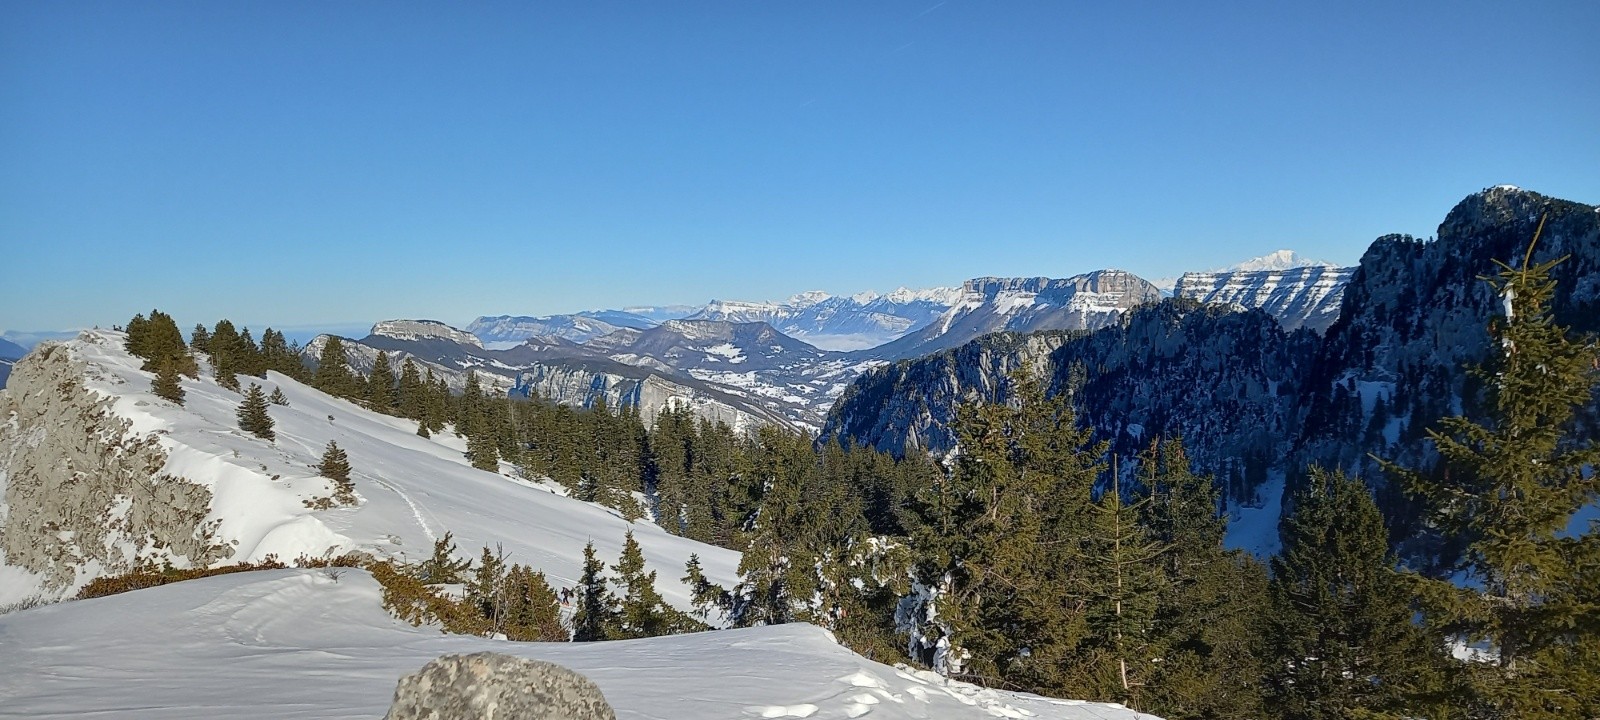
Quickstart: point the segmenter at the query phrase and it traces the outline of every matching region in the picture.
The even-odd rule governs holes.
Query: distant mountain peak
[[[1228,267],[1218,269],[1212,272],[1249,271],[1270,271],[1285,270],[1303,267],[1337,267],[1336,263],[1308,258],[1292,250],[1286,249],[1280,249],[1261,256],[1244,261]]]
[[[461,344],[482,347],[482,342],[472,334],[455,328],[442,322],[431,320],[417,320],[397,319],[377,322],[371,329],[370,334],[402,340],[412,340],[433,338],[442,339]]]

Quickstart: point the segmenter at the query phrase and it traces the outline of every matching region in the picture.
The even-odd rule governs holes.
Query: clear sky
[[[1600,204],[1600,2],[1570,2],[857,2],[15,2],[0,4],[0,329],[41,330],[116,323],[158,306],[186,325],[226,317],[259,329],[425,316],[461,325],[479,314],[540,314],[629,305],[779,298],[813,287],[838,293],[953,284],[977,275],[1067,275],[1112,266],[1154,278],[1223,265],[1281,248],[1352,264],[1375,236],[1394,231],[1429,237],[1453,203],[1481,188],[1506,182],[1573,200]]]

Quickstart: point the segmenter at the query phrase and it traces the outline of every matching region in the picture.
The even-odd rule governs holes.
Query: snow
[[[1236,505],[1229,509],[1229,519],[1224,540],[1225,546],[1235,549],[1241,549],[1263,558],[1276,554],[1280,548],[1278,530],[1286,479],[1281,472],[1274,471],[1257,491],[1260,506]]]
[[[379,717],[387,710],[397,679],[442,654],[492,651],[554,662],[578,671],[597,683],[621,719],[790,717],[874,719],[1028,717],[1073,720],[1156,720],[1115,705],[1086,703],[985,689],[867,660],[837,645],[823,629],[797,624],[605,643],[523,643],[444,634],[431,627],[416,628],[393,618],[380,606],[380,586],[363,570],[268,570],[219,576],[91,600],[58,604],[0,616],[0,716],[39,718],[84,717],[203,719]]]
[[[747,359],[739,347],[731,343],[723,343],[707,348],[705,352],[711,355],[721,357],[731,364],[737,364],[745,362]]]
[[[415,561],[430,555],[434,538],[453,531],[459,557],[476,559],[484,546],[503,545],[510,561],[542,569],[556,588],[574,584],[581,573],[583,546],[592,539],[600,556],[610,562],[619,556],[625,532],[631,527],[664,596],[680,608],[692,608],[688,589],[679,582],[690,554],[699,554],[708,579],[727,586],[735,581],[739,553],[670,535],[650,523],[629,523],[615,510],[565,497],[555,485],[513,478],[515,468],[502,462],[499,474],[473,469],[464,456],[465,441],[447,431],[426,439],[416,435],[414,421],[377,414],[324,394],[274,372],[266,380],[241,376],[241,384],[260,383],[267,392],[281,387],[290,405],[269,407],[278,439],[270,443],[239,431],[235,412],[242,396],[216,385],[203,369],[201,381],[183,379],[187,404],[180,408],[150,394],[151,375],[139,370],[140,361],[122,350],[123,334],[94,330],[67,344],[74,356],[88,364],[86,386],[114,401],[114,412],[130,421],[136,435],[155,432],[169,459],[159,473],[173,474],[210,489],[214,496],[208,522],[217,521],[216,537],[236,550],[223,564],[275,555],[282,559],[335,555],[354,550]],[[303,501],[332,494],[332,487],[313,469],[330,439],[348,453],[360,505],[321,511],[307,508]],[[21,569],[0,565],[0,606],[22,583]],[[92,573],[79,572],[79,586],[92,578]]]

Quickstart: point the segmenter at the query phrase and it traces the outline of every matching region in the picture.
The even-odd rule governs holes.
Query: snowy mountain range
[[[1053,387],[1073,386],[1080,419],[1122,456],[1137,454],[1154,437],[1181,437],[1198,469],[1213,474],[1235,516],[1254,519],[1233,527],[1252,536],[1238,545],[1268,552],[1276,545],[1278,512],[1309,466],[1337,467],[1379,486],[1387,476],[1372,458],[1385,456],[1406,467],[1429,467],[1438,460],[1424,433],[1442,417],[1459,412],[1483,422],[1479,381],[1468,373],[1493,346],[1485,329],[1503,306],[1481,277],[1507,258],[1522,258],[1543,217],[1547,216],[1532,262],[1566,258],[1553,269],[1555,321],[1579,333],[1600,331],[1600,209],[1504,186],[1470,195],[1449,212],[1432,242],[1394,234],[1375,239],[1356,268],[1307,267],[1296,270],[1250,270],[1186,275],[1182,296],[1134,309],[1118,325],[1085,335],[984,336],[951,350],[875,369],[853,384],[831,410],[822,436],[893,451],[912,446],[938,452],[952,447],[950,420],[960,402],[1007,399],[1009,371],[1025,364],[1047,373]],[[1395,538],[1412,536],[1421,529],[1396,492],[1380,491]],[[1234,304],[1254,304],[1265,312],[1236,312]],[[1320,333],[1292,332],[1296,319]]]
[[[1186,273],[1177,282],[1172,294],[1206,303],[1218,303],[1245,309],[1260,309],[1275,317],[1287,331],[1303,327],[1322,333],[1338,319],[1344,289],[1356,269],[1323,265],[1290,267],[1286,269],[1246,269],[1199,273]]]

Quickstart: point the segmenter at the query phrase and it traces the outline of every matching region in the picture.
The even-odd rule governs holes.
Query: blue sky
[[[461,324],[480,314],[539,314],[628,305],[778,298],[815,287],[837,293],[952,284],[977,275],[1065,275],[1116,266],[1153,278],[1223,265],[1283,247],[1351,264],[1375,236],[1394,231],[1429,236],[1455,201],[1480,188],[1507,182],[1579,202],[1600,203],[1600,3],[1178,3],[946,2],[508,3],[0,2],[0,328],[38,330],[124,322],[133,313],[159,306],[187,325],[227,317],[254,327],[336,325],[395,317],[430,317]]]

